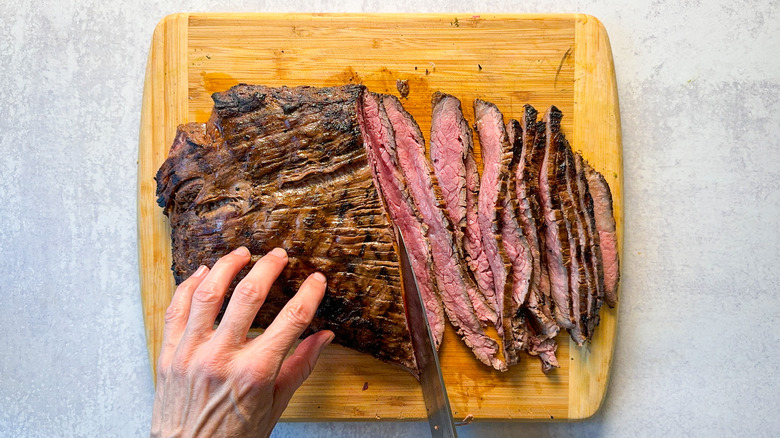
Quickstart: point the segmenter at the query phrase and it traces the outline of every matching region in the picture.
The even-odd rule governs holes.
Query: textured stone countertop
[[[625,246],[619,331],[612,374],[605,405],[591,420],[573,423],[476,423],[460,429],[461,437],[560,436],[776,436],[780,427],[780,335],[780,117],[780,3],[776,1],[619,1],[483,2],[460,0],[386,2],[377,0],[254,2],[236,0],[179,2],[19,1],[0,13],[0,325],[0,436],[147,436],[153,399],[139,294],[136,223],[136,161],[143,76],[150,37],[157,21],[169,13],[186,11],[477,12],[585,12],[600,18],[610,35],[617,73],[622,122],[625,185]],[[282,424],[276,428],[275,437],[342,436],[426,436],[427,423],[362,423]]]

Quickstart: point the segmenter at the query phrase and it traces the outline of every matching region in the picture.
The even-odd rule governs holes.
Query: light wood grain
[[[155,201],[156,184],[153,178],[158,168],[167,156],[168,148],[162,145],[171,145],[175,134],[175,127],[180,123],[186,123],[188,106],[186,79],[186,57],[188,17],[182,14],[167,17],[159,23],[153,34],[145,78],[139,142],[138,183],[139,196],[138,204],[139,263],[141,292],[150,362],[155,376],[157,360],[161,346],[165,312],[175,289],[175,283],[171,273],[170,226]]]
[[[575,37],[578,42],[579,50],[575,52],[574,105],[574,131],[570,136],[573,150],[582,152],[584,158],[604,175],[610,186],[614,201],[620,254],[622,254],[622,156],[620,123],[616,84],[611,50],[607,34],[600,22],[592,16],[580,15],[577,20]],[[577,348],[571,339],[571,360],[569,396],[569,415],[573,418],[585,418],[594,414],[602,404],[610,371],[617,327],[619,303],[615,308],[602,307],[600,325],[591,342],[582,348]],[[598,147],[601,143],[610,147]]]
[[[161,21],[153,36],[145,82],[139,154],[139,253],[142,294],[150,358],[154,369],[161,344],[164,313],[173,290],[168,222],[155,202],[153,177],[168,152],[177,124],[208,119],[212,106],[210,94],[241,82],[280,86],[311,85],[322,86],[361,82],[374,91],[396,94],[395,79],[409,80],[410,94],[403,102],[426,134],[430,128],[430,94],[438,89],[461,98],[467,118],[473,120],[472,100],[477,97],[495,102],[507,117],[519,117],[526,102],[542,110],[553,103],[565,113],[562,128],[578,151],[606,176],[614,193],[620,246],[622,252],[622,172],[619,116],[612,59],[606,32],[595,18],[583,15],[382,15],[282,14],[176,14]],[[599,408],[605,394],[617,325],[617,310],[604,308],[601,324],[592,343],[580,349],[561,334],[558,355],[562,367],[545,377],[536,359],[524,355],[522,363],[506,373],[492,371],[477,362],[451,329],[447,330],[440,354],[446,383],[456,419],[472,414],[476,421],[491,419],[576,419],[590,416]],[[308,382],[297,392],[285,414],[284,420],[388,420],[425,418],[425,413],[418,382],[402,370],[340,346],[327,348]]]

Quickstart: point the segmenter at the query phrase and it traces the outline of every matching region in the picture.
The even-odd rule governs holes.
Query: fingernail
[[[206,272],[207,268],[205,265],[201,265],[194,273],[193,276],[198,277],[202,275]]]
[[[323,283],[326,283],[326,279],[325,275],[320,272],[314,272],[316,273],[312,274],[312,278]]]
[[[270,254],[280,258],[284,258],[288,257],[286,251],[282,248],[276,247],[278,248],[275,248],[271,251],[268,253]]]
[[[246,257],[251,255],[249,251],[246,247],[242,246],[233,251],[233,254],[241,256]]]
[[[323,343],[320,348],[320,352],[321,352],[334,340],[335,336],[335,335],[332,331]]]

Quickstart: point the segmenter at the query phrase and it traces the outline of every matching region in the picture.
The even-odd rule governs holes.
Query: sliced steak
[[[526,227],[524,223],[530,213],[530,208],[526,199],[520,199],[517,194],[517,182],[515,177],[521,154],[522,143],[521,139],[522,133],[519,123],[515,120],[511,120],[505,128],[512,156],[508,169],[506,192],[503,196],[503,201],[501,229],[502,243],[512,263],[513,285],[513,305],[512,310],[516,314],[527,299],[530,290],[533,273],[533,258],[530,246],[527,240]]]
[[[394,96],[385,95],[380,98],[393,129],[395,140],[395,150],[380,151],[396,158],[405,179],[406,186],[426,228],[431,248],[433,263],[433,271],[445,309],[450,319],[456,327],[460,327],[460,331],[467,345],[471,346],[479,359],[501,370],[505,366],[496,356],[497,344],[487,336],[477,316],[479,311],[485,312],[486,304],[478,300],[481,296],[461,254],[457,249],[453,240],[452,226],[444,211],[443,203],[437,198],[432,178],[433,172],[430,164],[425,155],[424,139],[417,123]]]
[[[515,334],[515,350],[520,351],[529,349],[531,334],[528,330],[526,317],[521,314],[521,308],[526,302],[532,288],[538,291],[538,286],[532,286],[534,273],[533,268],[534,259],[527,237],[526,228],[526,216],[530,214],[527,199],[520,199],[517,195],[516,186],[517,182],[515,177],[522,150],[522,132],[519,122],[512,120],[506,124],[506,133],[512,149],[512,158],[509,165],[504,203],[501,214],[501,233],[503,246],[512,263],[512,275],[513,283],[511,312],[513,316],[513,324],[520,326],[512,329]],[[522,329],[529,333],[517,337],[517,333]]]
[[[477,220],[478,212],[477,206],[479,187],[479,177],[473,151],[473,140],[471,128],[464,118],[460,101],[453,96],[437,92],[432,97],[432,113],[430,155],[445,205],[447,214],[454,227],[456,245],[460,247],[479,287],[478,296],[471,297],[481,321],[497,324],[497,315],[485,296],[485,291],[494,289],[493,275],[481,242],[481,231]]]
[[[567,229],[558,195],[560,182],[556,174],[556,160],[557,146],[554,138],[560,130],[561,113],[556,107],[552,106],[544,114],[543,121],[545,126],[543,139],[545,146],[543,158],[540,164],[538,192],[544,220],[546,254],[552,301],[554,305],[554,318],[562,328],[570,329],[574,328],[574,319],[571,309],[571,298],[569,292],[569,267],[571,255]],[[538,140],[541,130],[537,135]]]
[[[552,303],[550,293],[550,287],[544,239],[543,216],[539,196],[539,175],[540,163],[544,155],[544,124],[536,122],[538,113],[531,105],[524,105],[524,114],[520,122],[520,126],[522,133],[519,162],[515,175],[518,200],[527,202],[527,214],[519,216],[534,259],[533,266],[534,275],[532,279],[529,297],[525,307],[531,318],[536,323],[538,336],[543,340],[553,338],[558,334],[559,328],[553,317]]]
[[[423,219],[410,194],[410,185],[416,185],[415,191],[432,190],[431,186],[425,186],[419,174],[409,183],[401,169],[401,162],[406,161],[406,165],[415,165],[410,149],[419,147],[407,138],[411,133],[404,130],[410,129],[404,115],[394,111],[399,140],[404,145],[400,148],[409,153],[402,158],[397,152],[396,132],[380,96],[373,93],[364,93],[361,117],[369,160],[374,170],[380,190],[394,223],[400,228],[409,249],[415,239],[424,242],[426,247],[435,244],[433,248],[433,266],[429,263],[425,268],[441,269],[441,274],[433,280],[443,287],[439,293],[450,321],[477,358],[484,363],[498,369],[504,369],[505,366],[498,356],[498,344],[486,335],[464,288],[452,287],[446,283],[456,280],[452,276],[453,265],[445,260],[451,253],[453,246],[434,239],[426,239],[425,233],[431,229],[423,225]],[[434,217],[437,207],[435,201],[426,203],[426,216]],[[406,230],[419,229],[420,233],[419,237],[408,234]]]
[[[617,293],[620,274],[619,265],[619,257],[616,230],[616,224],[614,216],[611,191],[608,184],[602,175],[585,162],[585,174],[587,178],[589,189],[593,200],[595,223],[599,234],[600,244],[604,268],[605,300],[610,307],[614,307],[618,300]]]
[[[512,119],[507,125],[507,133],[512,142],[517,165],[510,170],[516,185],[514,192],[518,207],[517,216],[530,252],[528,259],[531,263],[532,271],[527,298],[517,317],[522,316],[526,323],[529,335],[525,347],[527,353],[541,357],[543,370],[546,374],[558,366],[554,351],[558,348],[554,338],[559,333],[559,328],[552,316],[548,298],[541,290],[542,275],[546,273],[546,264],[542,270],[538,225],[536,218],[540,216],[540,208],[537,201],[536,188],[538,184],[538,169],[533,173],[534,142],[536,135],[536,111],[531,107],[526,105],[522,123]],[[549,293],[549,280],[545,279],[545,285]]]
[[[482,243],[493,273],[495,288],[492,295],[488,294],[499,316],[497,331],[503,342],[504,354],[507,363],[516,363],[517,357],[514,339],[520,336],[514,332],[516,328],[513,324],[513,318],[516,314],[513,296],[514,289],[512,271],[512,261],[504,246],[502,231],[503,213],[509,180],[509,168],[512,158],[512,149],[505,130],[502,114],[494,104],[476,98],[474,102],[475,128],[478,133],[484,169],[481,181],[478,203],[479,211],[478,221],[482,232]],[[513,229],[512,232],[519,233],[519,229]]]
[[[374,184],[367,159],[358,115],[365,87],[355,85],[330,88],[272,88],[260,86],[239,85],[213,96],[216,108],[207,124],[192,123],[180,126],[168,157],[156,175],[158,202],[170,220],[172,235],[173,272],[177,283],[191,275],[201,264],[212,266],[219,257],[244,244],[257,257],[278,246],[287,249],[289,261],[255,319],[254,326],[266,327],[309,274],[317,270],[328,273],[328,289],[312,323],[303,336],[325,328],[336,332],[336,342],[406,368],[417,374],[404,308],[394,234]]]
[[[590,266],[595,286],[595,290],[591,290],[589,299],[587,304],[588,324],[588,333],[592,336],[600,320],[599,311],[603,301],[605,292],[603,265],[603,260],[600,245],[600,238],[595,223],[593,199],[590,192],[585,174],[585,169],[584,160],[579,153],[574,153],[574,159],[577,182],[577,187],[579,192],[580,198],[579,210],[584,216],[588,240],[589,255],[591,262]]]
[[[557,346],[555,339],[550,338],[542,340],[542,337],[531,337],[531,343],[528,350],[530,354],[538,356],[541,362],[542,371],[546,374],[550,373],[553,370],[560,367],[559,363],[556,356]]]
[[[359,114],[359,118],[369,160],[372,167],[374,178],[388,212],[393,222],[404,236],[412,269],[417,280],[421,295],[425,304],[426,312],[437,348],[443,336],[444,328],[444,318],[441,300],[437,288],[438,283],[432,273],[432,257],[429,236],[421,223],[422,219],[414,205],[409,192],[407,182],[399,166],[399,159],[396,153],[393,128],[376,95],[366,92],[363,96],[363,105]]]
[[[595,292],[595,285],[590,278],[589,268],[585,253],[588,246],[588,240],[583,219],[579,210],[579,196],[576,186],[576,174],[572,152],[562,132],[555,135],[556,151],[556,179],[560,182],[558,194],[568,235],[571,258],[568,266],[569,274],[569,289],[574,320],[574,327],[569,330],[572,338],[578,345],[582,345],[589,337],[587,305],[591,291]]]

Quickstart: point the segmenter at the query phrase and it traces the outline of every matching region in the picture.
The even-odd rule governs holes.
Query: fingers
[[[170,363],[170,359],[178,344],[185,329],[189,315],[193,293],[205,277],[209,270],[206,266],[200,266],[192,275],[178,286],[166,311],[165,316],[165,322],[163,336],[163,345],[160,353],[159,364],[163,367]]]
[[[216,262],[210,271],[198,286],[193,294],[189,317],[184,336],[197,338],[211,331],[229,285],[238,273],[250,260],[250,253],[245,247],[241,247],[226,255]]]
[[[248,354],[264,358],[265,366],[270,366],[270,371],[276,375],[286,354],[295,342],[311,322],[324,295],[326,287],[326,281],[324,275],[318,272],[311,275],[304,281],[296,295],[290,299],[271,324],[262,335],[249,342]]]
[[[279,372],[274,389],[273,407],[274,413],[274,418],[278,418],[282,413],[288,404],[295,391],[300,387],[309,376],[313,370],[320,355],[324,349],[334,338],[334,333],[328,330],[323,330],[308,337],[300,343],[291,356],[284,361]]]
[[[257,313],[267,296],[272,285],[287,264],[287,254],[282,248],[276,248],[259,260],[236,287],[231,297],[225,313],[215,334],[215,339],[223,339],[227,342],[237,344],[245,343],[246,336]]]

